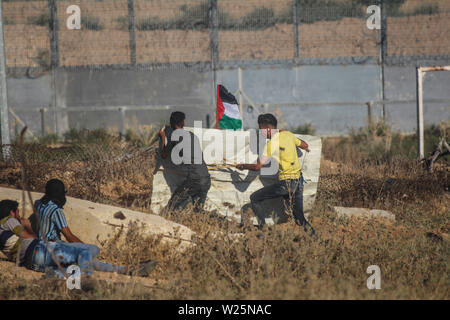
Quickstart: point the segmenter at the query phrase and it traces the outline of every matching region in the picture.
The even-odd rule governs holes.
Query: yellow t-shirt
[[[271,157],[278,161],[279,165],[279,180],[295,179],[299,179],[301,170],[300,164],[298,160],[297,150],[296,147],[300,146],[301,140],[295,137],[291,132],[287,131],[277,133],[269,140],[264,149],[263,155],[267,157]]]

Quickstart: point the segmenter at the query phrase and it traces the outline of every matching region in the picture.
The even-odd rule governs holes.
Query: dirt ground
[[[24,268],[25,267],[16,267],[14,262],[8,261],[4,256],[0,256],[0,272],[4,274],[9,274],[11,278],[18,277],[22,278],[28,281],[45,279],[45,274]],[[124,283],[130,283],[137,280],[144,285],[151,286],[155,286],[156,279],[149,277],[140,277],[138,278],[119,274],[115,273],[108,273],[95,271],[91,277],[98,280],[106,280],[111,282]]]

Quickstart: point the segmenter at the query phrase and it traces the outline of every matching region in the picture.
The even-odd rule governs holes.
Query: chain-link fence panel
[[[443,0],[438,1],[409,0],[404,2],[402,6],[398,8],[388,3],[387,8],[389,17],[387,24],[388,55],[393,56],[441,56],[450,54],[450,17],[450,1]]]
[[[111,65],[118,64],[130,64],[130,40],[128,26],[128,5],[127,0],[113,0],[103,1],[81,0],[74,0],[66,1],[62,0],[57,2],[58,32],[58,47],[61,66]],[[67,21],[70,17],[71,13],[67,12],[68,8],[74,5],[80,7],[81,25],[81,30],[72,30],[67,27]]]
[[[0,184],[22,189],[22,164],[24,167],[29,189],[40,192],[45,191],[45,185],[48,180],[55,178],[63,180],[68,190],[68,195],[86,200],[97,201],[103,201],[108,198],[113,204],[125,206],[134,206],[150,209],[153,173],[155,166],[156,145],[152,139],[149,145],[142,147],[142,140],[136,140],[131,136],[124,141],[102,129],[93,131],[73,129],[66,133],[63,141],[54,142],[41,140],[37,141],[27,141],[22,147],[16,140],[9,147],[9,156],[0,160]]]
[[[208,0],[172,0],[160,1],[134,0],[135,14],[137,64],[211,61],[209,29],[209,5]]]
[[[219,60],[250,60],[257,59],[261,60],[294,59],[294,31],[292,21],[292,0],[272,0],[268,1],[256,0],[245,1],[233,0],[218,0],[218,7],[219,29]]]
[[[48,24],[49,26],[49,13],[47,1],[3,1],[3,16],[6,65],[10,71],[24,70],[29,73],[28,67],[32,67],[39,70],[39,72],[45,71],[50,68],[50,42]],[[28,76],[32,77],[36,70]]]
[[[300,57],[305,58],[326,58],[347,57],[378,56],[379,52],[378,44],[379,42],[379,32],[376,30],[371,30],[367,28],[366,17],[366,12],[364,7],[351,1],[315,1],[299,0],[298,11],[299,30],[298,34],[299,52]]]

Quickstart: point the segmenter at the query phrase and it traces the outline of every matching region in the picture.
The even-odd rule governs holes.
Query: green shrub
[[[136,28],[140,31],[145,31],[160,30],[160,29],[164,30],[173,29],[173,26],[171,22],[167,20],[167,21],[159,19],[158,17],[150,17],[140,20],[136,23]]]
[[[141,31],[162,30],[178,29],[201,30],[208,28],[209,24],[208,5],[207,3],[201,3],[200,5],[194,6],[190,6],[184,5],[180,7],[181,15],[178,16],[172,19],[168,19],[164,20],[156,16],[146,18],[139,21],[136,25],[137,29]]]
[[[48,13],[42,13],[41,15],[29,17],[28,20],[29,24],[32,24],[42,26],[49,26],[50,24],[50,17]]]
[[[350,143],[353,149],[353,153],[360,153],[366,156],[369,161],[382,162],[388,162],[397,157],[405,157],[412,160],[417,158],[417,134],[407,135],[397,132],[393,132],[392,128],[387,124],[381,121],[369,127],[361,128],[357,131],[351,130],[349,140],[343,139],[343,144]],[[424,134],[425,154],[432,152],[439,140],[441,134],[439,126],[433,125],[425,127]]]
[[[117,140],[118,138],[111,135],[103,128],[91,130],[83,129],[78,129],[72,128],[64,134],[64,141],[68,143],[79,144],[95,144],[106,145],[112,142]]]
[[[51,66],[50,59],[50,53],[48,49],[39,49],[37,54],[35,58],[34,56],[34,61],[38,64],[41,69],[45,71],[48,70],[50,70]]]
[[[119,24],[118,29],[121,30],[128,30],[129,26],[128,19],[126,16],[121,16],[114,20]]]
[[[208,3],[204,2],[196,6],[190,6],[184,5],[180,7],[182,13],[179,18],[174,19],[173,23],[176,29],[193,29],[195,30],[208,28],[209,24],[209,12]]]
[[[398,16],[402,15],[400,10],[401,6],[405,3],[406,0],[388,0],[390,1],[385,1],[387,14],[389,16]],[[351,0],[350,3],[353,6],[367,7],[373,5],[379,5],[379,1],[375,0]]]
[[[362,18],[364,15],[363,6],[359,3],[355,3],[354,0],[345,2],[332,0],[320,0],[316,1],[306,0],[299,0],[298,13],[299,23],[313,23],[317,21],[335,21],[347,17],[357,17]],[[277,17],[277,23],[284,23],[293,24],[293,8],[289,7]]]
[[[241,29],[263,29],[268,28],[274,26],[277,22],[277,20],[273,9],[269,9],[264,7],[260,8],[255,9],[244,17],[240,25]]]
[[[420,15],[432,15],[437,14],[440,12],[439,7],[437,4],[422,4],[422,5],[416,8],[410,13],[407,15],[413,15],[411,16]]]
[[[125,141],[126,141],[137,147],[147,147],[152,145],[158,141],[158,137],[159,129],[155,126],[141,126],[144,127],[137,130],[127,129],[125,135]]]
[[[300,125],[296,128],[290,131],[293,133],[297,134],[314,135],[316,130],[315,129],[312,125],[311,123],[306,123],[302,125]]]
[[[40,144],[47,145],[55,144],[59,142],[60,140],[59,136],[57,134],[51,133],[49,134],[47,134],[39,138],[38,141]]]
[[[12,18],[6,17],[4,17],[3,20],[4,25],[14,25],[15,23],[15,22]]]
[[[98,31],[103,29],[104,28],[97,17],[93,17],[88,15],[82,15],[81,18],[81,25],[85,28],[89,30],[93,30]]]

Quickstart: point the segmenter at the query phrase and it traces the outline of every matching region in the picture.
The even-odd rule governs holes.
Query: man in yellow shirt
[[[279,168],[278,173],[279,181],[272,185],[267,186],[253,193],[250,197],[252,208],[259,221],[260,230],[265,224],[265,215],[262,201],[274,198],[282,197],[293,204],[293,213],[296,224],[303,227],[305,231],[311,235],[315,235],[315,231],[305,218],[303,211],[303,179],[297,153],[297,147],[309,152],[308,144],[304,141],[297,138],[291,132],[287,131],[278,132],[277,127],[277,119],[271,114],[264,114],[258,118],[259,127],[269,140],[264,149],[263,153],[258,159],[257,164],[237,164],[238,170],[246,170],[259,171],[271,158],[278,161]]]

